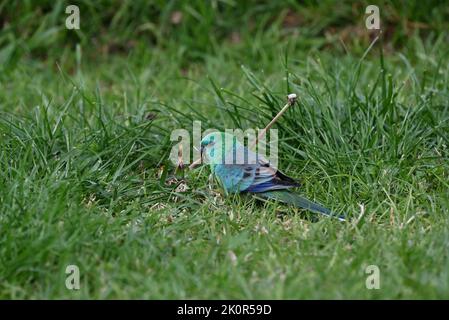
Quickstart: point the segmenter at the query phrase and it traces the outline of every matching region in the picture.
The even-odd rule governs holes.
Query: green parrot
[[[341,221],[345,221],[345,216],[335,214],[328,209],[320,205],[302,197],[295,193],[290,189],[301,186],[297,181],[287,176],[275,168],[259,154],[253,152],[241,144],[234,135],[220,132],[214,132],[207,135],[202,139],[200,147],[201,157],[205,163],[209,163],[211,171],[217,178],[223,187],[226,193],[250,193],[265,199],[272,199],[301,208],[307,209],[313,212],[329,216],[335,217]]]

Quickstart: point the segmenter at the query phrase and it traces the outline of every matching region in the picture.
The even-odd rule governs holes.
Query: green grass
[[[37,15],[35,3],[25,1],[22,11],[0,0],[0,17],[9,23],[0,31],[0,172],[0,298],[67,298],[137,298],[160,299],[190,298],[283,299],[447,298],[449,289],[449,63],[446,9],[429,18],[436,8],[429,8],[427,17],[419,5],[409,6],[402,21],[394,20],[405,9],[394,3],[385,15],[397,29],[370,47],[370,37],[340,40],[338,34],[326,35],[328,29],[344,30],[348,24],[364,29],[363,13],[357,17],[349,3],[338,8],[330,1],[315,7],[308,0],[303,7],[289,0],[279,5],[262,2],[242,8],[231,2],[212,2],[217,6],[190,5],[186,2],[154,3],[154,10],[145,13],[145,2],[126,3],[115,11],[81,2],[92,16],[77,35],[63,29],[65,4],[54,8],[48,2]],[[177,184],[166,183],[176,173],[168,158],[171,149],[170,132],[178,128],[191,129],[193,120],[201,120],[203,128],[263,128],[284,104],[286,93],[297,92],[300,103],[286,113],[276,125],[280,138],[280,170],[303,181],[301,194],[349,216],[345,223],[323,217],[314,222],[308,213],[273,203],[262,203],[240,196],[224,198],[216,187],[209,184],[207,168],[184,172],[187,192],[176,192]],[[65,288],[65,268],[72,263],[80,266],[81,290],[71,291]],[[289,9],[300,9],[305,19],[301,34],[282,23]],[[366,266],[379,265],[381,289],[366,290]],[[186,21],[178,28],[170,23],[170,13],[179,7]],[[426,30],[403,31],[408,19],[428,23]],[[111,26],[98,41],[90,37],[103,27]],[[113,49],[114,40],[122,45],[128,39],[134,44]],[[239,41],[230,41],[229,34],[239,30]],[[131,32],[141,26],[143,35]]]

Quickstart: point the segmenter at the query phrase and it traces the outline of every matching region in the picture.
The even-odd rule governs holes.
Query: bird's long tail
[[[272,199],[289,204],[312,211],[313,212],[337,218],[341,221],[345,221],[345,217],[343,215],[339,215],[320,205],[298,195],[288,190],[274,190],[259,193],[256,195],[267,199]]]

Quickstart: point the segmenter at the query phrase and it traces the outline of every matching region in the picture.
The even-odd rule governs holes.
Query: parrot
[[[204,136],[200,144],[200,156],[204,163],[209,164],[211,172],[217,179],[223,188],[226,194],[237,193],[249,193],[265,200],[273,200],[297,207],[309,210],[312,212],[336,218],[341,221],[345,221],[345,216],[335,214],[330,210],[295,193],[290,189],[300,187],[300,183],[296,180],[284,174],[275,168],[261,155],[252,151],[239,142],[233,134],[215,131]]]

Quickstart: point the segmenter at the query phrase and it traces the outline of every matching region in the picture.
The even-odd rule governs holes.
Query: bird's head
[[[213,132],[208,134],[202,139],[201,144],[201,158],[206,155],[205,163],[209,163],[212,165],[220,164],[224,164],[226,159],[226,155],[231,155],[234,153],[232,151],[236,149],[240,144],[236,137],[232,134],[221,132]]]

